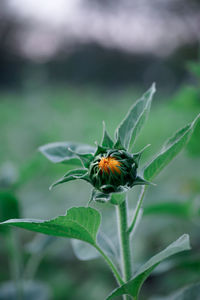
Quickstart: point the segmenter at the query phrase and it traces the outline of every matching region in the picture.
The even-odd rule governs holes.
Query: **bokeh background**
[[[70,206],[86,205],[90,194],[90,186],[82,182],[72,182],[49,191],[50,184],[68,171],[65,165],[52,165],[37,151],[38,147],[49,142],[64,141],[75,141],[92,144],[96,141],[101,141],[103,119],[111,135],[129,108],[152,83],[156,82],[157,90],[149,119],[135,146],[135,153],[147,144],[152,144],[143,157],[143,164],[159,150],[165,140],[179,128],[192,120],[200,112],[200,2],[196,0],[168,0],[162,1],[132,0],[45,0],[41,1],[27,0],[0,0],[0,216],[1,220],[19,216],[29,218],[46,219],[64,214]],[[133,243],[134,253],[134,262],[136,266],[145,261],[183,233],[191,234],[192,251],[174,258],[161,265],[147,281],[141,293],[141,300],[146,300],[156,295],[166,295],[183,286],[200,280],[200,240],[199,236],[200,224],[200,179],[199,175],[200,157],[200,127],[194,130],[192,139],[186,148],[154,182],[158,185],[150,188],[145,200],[143,222],[138,230]],[[75,299],[103,300],[116,285],[109,270],[100,258],[87,261],[78,260],[69,241],[64,239],[53,239],[21,230],[8,231],[4,229],[0,234],[0,300],[16,299],[15,286],[11,280],[25,285],[26,299],[56,300]],[[92,203],[93,207],[101,209],[103,217],[103,225],[110,238],[116,234],[116,224],[112,221],[113,207]],[[134,207],[140,189],[136,188],[129,195],[130,209]],[[87,248],[84,254],[91,253]]]

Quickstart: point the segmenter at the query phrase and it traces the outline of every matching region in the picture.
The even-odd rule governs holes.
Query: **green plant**
[[[47,221],[20,219],[9,220],[1,224],[5,225],[12,225],[33,231],[55,236],[66,237],[79,240],[87,243],[94,247],[103,257],[111,269],[118,283],[119,287],[110,294],[107,299],[111,299],[117,296],[123,296],[125,300],[131,297],[134,299],[138,299],[139,292],[143,283],[160,262],[174,254],[190,249],[189,241],[189,237],[185,234],[179,238],[165,249],[153,257],[133,273],[130,244],[131,237],[142,214],[141,208],[145,194],[151,182],[183,148],[187,143],[191,136],[194,129],[199,121],[199,114],[194,121],[178,131],[166,142],[160,152],[146,165],[141,169],[139,165],[141,156],[145,148],[139,152],[132,153],[135,141],[148,116],[153,96],[155,92],[155,84],[133,105],[123,121],[120,124],[116,130],[114,140],[108,135],[104,124],[103,131],[103,136],[101,144],[94,147],[83,144],[69,142],[53,143],[41,147],[40,150],[49,160],[55,163],[64,163],[74,167],[73,169],[69,171],[60,179],[54,183],[51,187],[74,180],[81,179],[91,184],[93,188],[87,207],[74,207],[68,210],[65,216],[61,216]],[[89,206],[93,202],[99,202],[108,203],[116,207],[119,232],[120,250],[120,257],[112,253],[106,240],[105,235],[99,230],[101,222],[101,215],[99,211]],[[129,211],[128,206],[127,191],[136,185],[141,185],[141,192],[133,215],[130,224],[128,220]]]

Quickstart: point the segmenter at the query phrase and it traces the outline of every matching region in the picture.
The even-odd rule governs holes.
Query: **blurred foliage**
[[[130,88],[126,90],[107,92],[98,89],[80,88],[46,88],[46,90],[35,90],[30,86],[21,93],[0,93],[0,122],[1,132],[0,167],[5,176],[0,175],[1,188],[0,193],[0,214],[1,220],[23,216],[33,218],[48,218],[65,213],[66,209],[72,206],[85,205],[88,200],[90,188],[81,182],[74,184],[73,182],[49,192],[48,187],[55,178],[68,171],[65,165],[55,166],[49,163],[37,152],[37,148],[43,144],[54,141],[75,141],[87,143],[93,145],[96,139],[100,141],[102,133],[99,129],[103,118],[106,123],[109,133],[113,134],[115,128],[139,92]],[[134,261],[137,265],[144,261],[178,236],[186,232],[191,235],[192,247],[192,252],[169,261],[151,276],[145,285],[140,299],[145,300],[154,294],[165,295],[187,284],[199,281],[200,259],[199,255],[200,243],[199,237],[200,181],[199,175],[200,149],[200,128],[196,127],[191,140],[186,149],[181,154],[161,175],[156,181],[157,186],[150,189],[144,202],[144,219],[135,236],[134,251]],[[41,260],[37,262],[39,268],[31,273],[51,287],[52,299],[60,300],[67,299],[82,299],[92,285],[93,289],[87,300],[102,299],[116,286],[112,276],[100,259],[89,261],[78,262],[73,254],[70,243],[64,240],[51,242],[41,239],[41,245],[39,252],[28,244],[34,241],[34,235],[30,238],[24,230],[19,237],[23,248],[23,259],[26,264],[31,256],[40,252],[46,254],[41,256]],[[137,142],[135,152],[150,142],[152,146],[144,152],[143,163],[159,150],[161,145],[174,131],[193,119],[200,112],[200,93],[198,78],[196,85],[183,86],[169,99],[164,95],[160,94],[159,87],[149,120]],[[116,236],[115,224],[109,224],[113,212],[111,208],[103,208],[101,204],[95,206],[102,212],[103,226],[110,237]],[[0,258],[1,265],[0,278],[1,283],[10,280],[5,259],[8,254],[3,246],[4,239],[1,235]],[[139,188],[135,188],[130,194],[130,209],[134,208]],[[191,64],[190,69],[198,75],[199,70],[197,64]],[[5,162],[13,168],[5,167]],[[34,260],[29,266],[34,265]],[[35,245],[40,243],[36,240]]]

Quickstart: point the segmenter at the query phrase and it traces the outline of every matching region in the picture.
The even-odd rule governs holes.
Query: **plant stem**
[[[118,271],[115,266],[111,260],[103,251],[97,244],[96,247],[96,248],[105,260],[111,269],[119,285],[123,285],[124,283],[124,282],[121,277]]]
[[[117,213],[118,227],[120,243],[120,251],[122,266],[122,267],[123,278],[126,283],[130,278],[131,276],[131,260],[130,243],[130,239],[129,234],[127,230],[128,229],[127,210],[127,200],[126,198],[122,204],[117,206]],[[129,296],[124,295],[126,296],[122,297],[125,299],[129,299]]]
[[[140,209],[141,208],[144,197],[144,195],[146,190],[146,186],[142,186],[142,189],[140,194],[139,199],[137,203],[137,204],[133,218],[133,219],[129,228],[128,231],[129,234],[134,230],[137,220]]]

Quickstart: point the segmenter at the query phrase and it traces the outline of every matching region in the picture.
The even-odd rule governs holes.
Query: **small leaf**
[[[182,236],[177,240],[171,244],[165,249],[156,255],[152,257],[149,261],[142,266],[141,266],[132,279],[123,285],[112,292],[110,296],[108,296],[107,300],[112,299],[117,296],[120,296],[126,294],[130,295],[137,299],[140,289],[142,285],[146,279],[151,273],[159,264],[161,262],[171,256],[177,253],[190,249],[189,239],[188,235],[185,234]]]
[[[149,90],[131,107],[128,113],[117,129],[116,134],[115,133],[117,141],[120,137],[121,142],[125,149],[127,149],[132,146],[135,141],[135,140],[146,120],[147,119],[151,104],[152,98],[156,90],[155,88],[155,84],[153,84]]]
[[[151,298],[151,300],[199,300],[200,290],[200,283],[197,283],[183,288],[168,296],[156,297]]]
[[[61,178],[55,182],[50,186],[50,190],[54,187],[60,184],[64,183],[78,179],[80,179],[90,182],[90,177],[89,179],[88,171],[85,169],[74,169],[76,170],[71,170]]]
[[[23,219],[12,219],[4,222],[0,224],[6,225],[10,225],[19,227],[36,232],[37,232],[54,236],[58,236],[63,237],[72,238],[84,241],[94,246],[96,245],[96,236],[100,225],[101,217],[98,211],[92,208],[88,207],[75,207],[68,210],[66,215],[57,217],[57,218],[46,221],[39,220]]]
[[[103,147],[110,148],[110,149],[112,148],[114,143],[113,142],[111,138],[107,132],[105,126],[105,122],[103,122],[103,136],[101,144]]]
[[[77,152],[75,153],[84,154],[91,153],[92,155],[95,151],[95,147],[93,147],[89,145],[79,143],[71,142],[59,142],[55,143],[51,143],[40,147],[39,150],[44,156],[52,162],[55,163],[69,163],[78,166],[80,166],[80,162],[76,155],[72,151]],[[73,150],[69,152],[69,148]]]
[[[150,180],[159,174],[162,170],[183,148],[186,145],[189,140],[196,125],[200,118],[200,115],[198,115],[193,122],[187,125],[183,128],[176,132],[175,135],[168,140],[161,150],[161,152],[145,167],[144,171],[144,175],[145,179]]]

